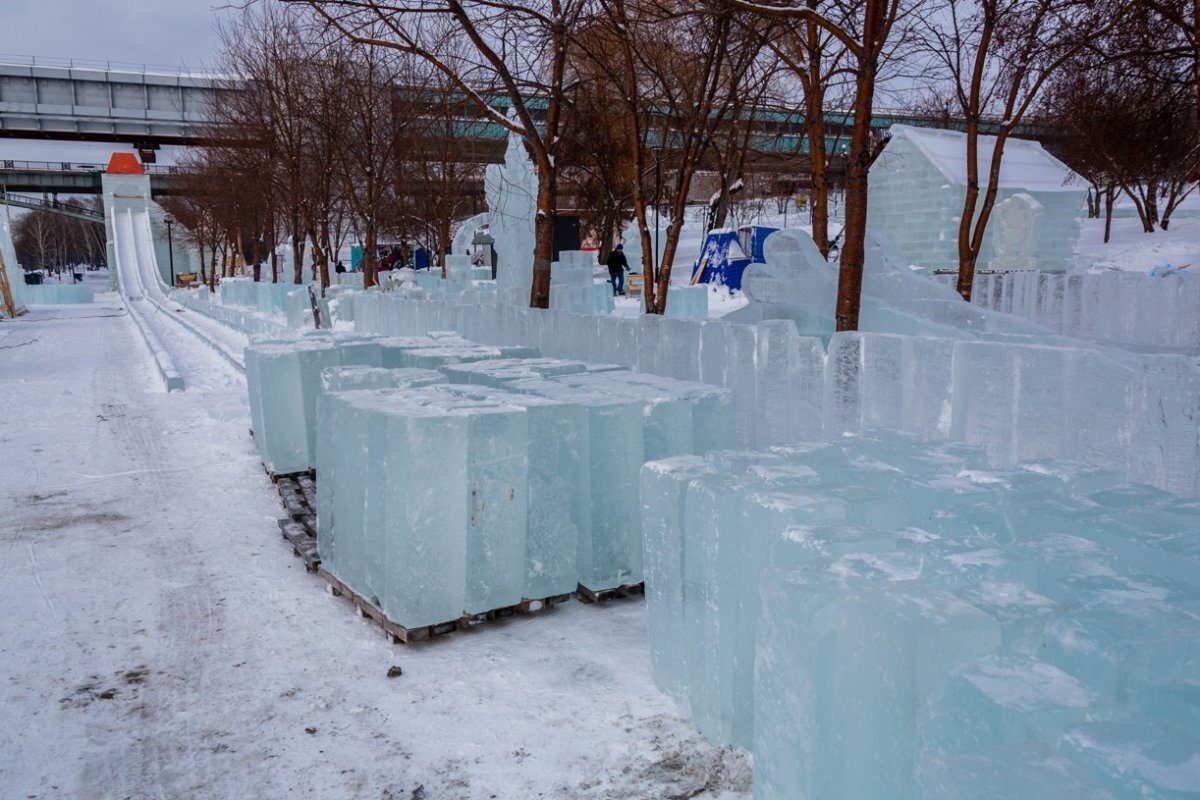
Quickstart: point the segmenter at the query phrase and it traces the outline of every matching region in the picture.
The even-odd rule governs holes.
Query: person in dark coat
[[[623,245],[618,243],[611,252],[606,262],[610,275],[610,281],[613,287],[614,296],[625,296],[625,272],[630,267],[623,251]]]

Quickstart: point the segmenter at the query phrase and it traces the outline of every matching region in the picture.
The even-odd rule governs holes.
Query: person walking
[[[606,263],[610,274],[610,282],[612,283],[614,296],[626,296],[625,286],[625,273],[629,265],[623,251],[623,244],[618,243],[609,255]]]

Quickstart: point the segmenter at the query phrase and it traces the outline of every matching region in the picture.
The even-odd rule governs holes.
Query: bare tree
[[[710,152],[719,129],[728,136],[728,169],[737,169],[739,140],[744,146],[748,120],[732,120],[742,110],[743,93],[755,94],[755,81],[765,80],[760,61],[765,45],[765,25],[756,16],[715,1],[689,3],[678,0],[601,0],[598,13],[589,19],[594,29],[581,46],[594,66],[617,88],[633,161],[633,210],[645,253],[655,253],[647,219],[650,193],[644,179],[653,169],[665,169],[670,181],[666,193],[669,221],[660,269],[644,286],[647,313],[664,313],[674,260],[695,170]]]
[[[406,52],[426,60],[462,93],[471,98],[489,119],[522,137],[539,175],[530,306],[544,308],[549,306],[550,273],[558,189],[557,157],[561,142],[568,55],[586,0],[536,0],[532,2],[506,2],[502,0],[413,0],[394,2],[371,0],[287,0],[310,5],[333,27],[357,42]],[[504,97],[511,113],[506,114],[496,107],[493,91]]]
[[[804,23],[810,22],[828,32],[849,54],[849,65],[854,77],[853,119],[845,180],[845,221],[840,258],[837,303],[835,313],[837,331],[857,330],[858,326],[865,247],[868,178],[871,165],[878,154],[874,149],[871,124],[878,80],[887,58],[897,24],[907,11],[902,0],[856,0],[844,3],[830,3],[825,11],[819,12],[805,1],[773,0],[769,2],[752,2],[748,0],[725,0],[732,5],[771,17],[791,19]]]
[[[828,147],[826,118],[827,100],[832,89],[848,78],[849,70],[846,64],[849,51],[812,15],[801,18],[786,18],[781,20],[780,35],[769,40],[772,51],[797,79],[802,93],[801,105],[803,137],[800,144],[807,152],[806,158],[809,176],[809,201],[811,205],[812,238],[823,256],[828,256],[831,242],[829,232],[830,186],[829,170],[831,155]],[[805,0],[807,8],[816,13],[820,0]]]
[[[1005,144],[1035,105],[1051,77],[1099,36],[1103,36],[1123,19],[1125,4],[1098,3],[1089,0],[946,0],[925,17],[930,52],[949,80],[957,112],[965,120],[966,146],[966,189],[958,236],[959,275],[956,289],[964,299],[970,301],[975,270],[999,188]],[[981,194],[980,163],[980,136],[985,113],[995,118],[993,148],[987,156],[987,183]]]

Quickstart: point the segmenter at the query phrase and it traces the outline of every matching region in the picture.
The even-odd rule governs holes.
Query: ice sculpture
[[[522,144],[521,137],[510,132],[504,164],[487,166],[484,184],[487,201],[491,216],[490,235],[494,238],[497,261],[497,284],[506,299],[519,303],[527,303],[532,282],[532,272],[538,180],[536,172]]]
[[[1043,206],[1028,193],[1018,192],[996,206],[991,223],[995,227],[993,232],[994,256],[987,265],[990,270],[1031,270],[1039,268],[1034,251],[1043,213]]]
[[[656,249],[658,256],[653,262],[644,255],[641,235],[634,220],[624,232],[622,239],[625,254],[630,265],[631,272],[641,273],[648,281],[653,274],[653,266],[661,264],[663,251],[665,250],[669,221],[661,217],[653,210],[647,210],[646,215],[651,244]]]
[[[871,170],[867,227],[893,240],[906,263],[926,270],[957,269],[958,221],[961,217],[966,189],[966,137],[960,132],[893,125],[890,140]],[[1040,206],[1040,216],[1031,232],[1032,246],[1027,261],[1045,272],[1063,272],[1070,266],[1088,184],[1034,141],[1009,139],[1005,146],[997,198],[997,211],[1013,196],[1023,194]],[[997,227],[994,220],[986,232],[978,268],[1009,269],[1003,261],[995,264]],[[996,137],[979,136],[980,192],[987,189],[989,164]]]

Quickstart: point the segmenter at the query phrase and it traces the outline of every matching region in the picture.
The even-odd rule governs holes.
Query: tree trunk
[[[1114,196],[1114,187],[1110,185],[1105,189],[1104,196],[1105,225],[1104,238],[1104,243],[1108,244],[1110,240],[1113,216]]]
[[[1136,190],[1131,190],[1127,185],[1123,188],[1134,204],[1142,224],[1144,233],[1150,233],[1154,232],[1153,224],[1149,217],[1148,213],[1140,193],[1140,189]]]
[[[870,137],[878,53],[877,44],[887,4],[876,0],[867,0],[863,38],[866,52],[858,58],[852,137],[846,173],[844,229],[840,260],[835,319],[837,331],[858,331],[861,298],[862,276],[865,259],[865,238],[868,198],[868,175],[872,157]]]
[[[556,169],[544,161],[538,167],[539,179],[536,206],[534,258],[530,302],[530,308],[549,308],[551,279],[551,264],[553,256],[553,241],[556,211]]]
[[[447,275],[447,257],[449,254],[451,238],[451,219],[449,214],[441,213],[435,222],[437,232],[438,244],[438,251],[437,251],[442,279],[446,279]]]
[[[1145,198],[1146,210],[1146,216],[1152,226],[1158,224],[1160,220],[1157,201],[1158,195],[1159,182],[1156,178],[1150,180],[1147,185]]]
[[[364,289],[377,285],[377,230],[373,215],[369,215],[364,221],[364,239],[363,254],[360,266],[363,276],[363,285]]]
[[[300,227],[299,210],[293,207],[291,232],[292,236],[293,268],[294,276],[293,283],[299,285],[304,283],[303,276],[303,267],[304,245]]]
[[[820,29],[812,20],[806,22],[808,43],[808,59],[810,80],[805,95],[805,132],[809,143],[810,201],[813,240],[823,257],[828,258],[829,250],[829,198],[828,173],[824,111],[825,77],[822,73],[822,54],[820,44]],[[809,0],[808,7],[816,11],[817,0]]]

